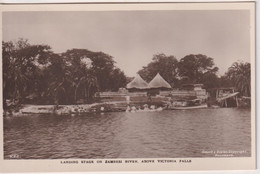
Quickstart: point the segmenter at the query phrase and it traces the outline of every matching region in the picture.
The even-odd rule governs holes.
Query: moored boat
[[[209,107],[206,105],[208,104],[201,104],[203,105],[191,106],[172,106],[168,107],[168,109],[173,110],[184,110],[197,109],[201,109]]]

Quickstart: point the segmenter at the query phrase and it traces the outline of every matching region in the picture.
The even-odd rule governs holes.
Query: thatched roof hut
[[[131,82],[127,84],[126,88],[129,89],[147,89],[148,87],[148,83],[143,80],[139,74],[136,75],[136,76]]]
[[[163,79],[159,73],[157,73],[157,74],[149,84],[149,86],[148,84],[149,88],[166,88],[171,89],[171,85],[165,80]]]

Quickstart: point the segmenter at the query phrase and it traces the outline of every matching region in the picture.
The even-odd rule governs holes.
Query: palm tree
[[[7,97],[13,100],[18,100],[18,102],[22,102],[20,100],[24,98],[26,89],[27,89],[28,81],[29,81],[27,67],[23,64],[25,63],[21,60],[21,56],[16,52],[18,52],[11,43],[3,43],[3,87],[5,92],[9,91],[9,96]]]
[[[247,63],[239,62],[241,63],[235,62],[228,70],[227,74],[226,72],[226,77],[233,82],[235,86],[241,94],[242,95],[246,96],[250,96],[251,94],[251,67],[250,63],[245,62]]]
[[[80,89],[84,90],[83,91],[85,101],[86,100],[90,100],[92,97],[94,93],[98,88],[97,78],[94,76],[90,74],[87,74],[80,78],[80,79],[77,84],[75,89],[74,100],[77,101],[78,91]]]
[[[29,80],[27,76],[23,73],[22,72],[21,67],[18,66],[20,65],[16,66],[17,67],[13,69],[14,77],[14,90],[13,99],[17,99],[22,101],[18,101],[20,102],[23,101],[25,93],[27,87],[27,83]]]

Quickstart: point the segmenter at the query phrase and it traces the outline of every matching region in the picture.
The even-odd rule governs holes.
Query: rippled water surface
[[[201,109],[195,110],[173,111],[133,113],[127,113],[121,112],[115,113],[89,114],[77,116],[32,115],[30,116],[21,116],[4,119],[4,155],[5,159],[15,158],[30,159],[48,159],[71,158],[156,158],[163,157],[167,158],[188,157],[214,157],[218,155],[245,156],[250,156],[250,133],[250,110],[233,108],[221,108],[219,109]]]

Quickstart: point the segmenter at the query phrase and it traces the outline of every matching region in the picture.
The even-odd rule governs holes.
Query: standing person
[[[130,96],[125,96],[126,100],[126,102],[129,106],[130,102]]]
[[[59,107],[59,102],[57,98],[55,98],[54,103],[53,113],[57,114]]]
[[[130,104],[130,96],[125,96],[126,100],[127,106],[126,112],[130,112],[131,111]]]
[[[171,92],[170,93],[169,95],[170,99],[170,103],[173,104],[173,96]]]
[[[208,107],[211,107],[211,97],[209,92],[207,92],[207,96],[206,101]]]
[[[151,94],[148,92],[147,94],[148,102],[151,102],[152,101]]]

